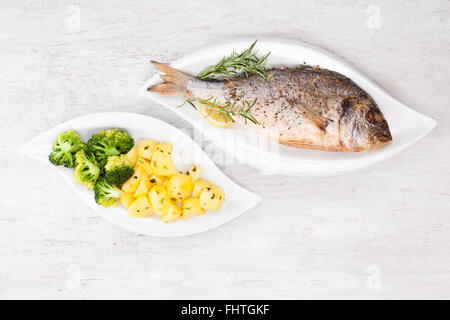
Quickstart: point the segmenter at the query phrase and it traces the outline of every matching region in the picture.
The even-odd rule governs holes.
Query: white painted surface
[[[263,1],[227,1],[220,5],[211,1],[98,1],[5,1],[0,3],[0,104],[1,108],[0,155],[0,298],[450,298],[450,113],[448,84],[450,77],[449,50],[450,6],[448,1]],[[163,239],[136,235],[116,228],[93,213],[52,170],[19,154],[19,148],[36,135],[72,117],[103,111],[127,111],[148,114],[188,131],[193,129],[186,122],[138,95],[138,87],[153,74],[149,59],[172,61],[199,47],[232,40],[241,37],[278,37],[304,41],[326,48],[350,62],[401,101],[438,120],[438,127],[428,136],[396,157],[356,173],[330,178],[301,178],[263,175],[244,165],[219,165],[234,181],[266,198],[261,204],[243,216],[213,231],[185,238]],[[212,155],[215,149],[208,145],[206,151]]]

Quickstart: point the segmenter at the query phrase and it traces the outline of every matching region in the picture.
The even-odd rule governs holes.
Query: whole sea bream
[[[354,152],[381,148],[393,140],[386,120],[373,99],[350,79],[339,73],[317,67],[302,65],[290,68],[286,67],[267,70],[266,77],[256,74],[209,81],[202,80],[177,70],[163,63],[152,62],[163,74],[164,81],[147,89],[162,94],[204,100],[214,97],[219,105],[225,104],[230,101],[240,103],[256,101],[250,112],[258,123],[253,123],[244,118],[235,118],[237,122],[275,140],[281,144],[294,147],[330,151]]]

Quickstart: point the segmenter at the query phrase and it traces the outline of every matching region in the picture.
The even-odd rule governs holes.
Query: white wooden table
[[[450,6],[448,1],[339,1],[249,1],[229,0],[221,4],[210,1],[5,1],[0,3],[0,174],[0,298],[450,298],[450,93],[448,89],[450,77]],[[221,165],[221,169],[235,181],[265,198],[262,203],[241,217],[213,231],[184,238],[162,239],[132,234],[111,225],[94,214],[52,170],[20,155],[18,149],[36,135],[68,119],[95,112],[126,111],[152,115],[186,130],[193,130],[186,122],[138,95],[138,88],[154,71],[148,60],[172,61],[200,47],[239,38],[274,37],[305,41],[326,48],[349,61],[400,100],[437,120],[439,125],[431,134],[398,156],[359,172],[328,178],[267,177],[244,165]]]

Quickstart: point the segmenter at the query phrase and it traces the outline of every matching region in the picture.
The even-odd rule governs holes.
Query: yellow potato
[[[126,192],[133,193],[136,191],[140,184],[141,179],[144,173],[144,172],[142,169],[138,168],[134,173],[122,186],[122,190]]]
[[[225,198],[223,190],[215,186],[208,181],[200,178],[202,173],[200,166],[194,165],[184,174],[176,170],[172,158],[173,145],[168,142],[159,143],[150,139],[141,139],[138,144],[129,151],[126,156],[136,169],[133,176],[122,185],[123,194],[119,199],[121,204],[128,209],[129,215],[133,217],[146,217],[154,213],[158,214],[165,223],[172,222],[179,218],[183,220],[204,214],[208,210],[218,210],[224,202]]]
[[[159,143],[155,141],[150,139],[140,139],[138,145],[138,153],[140,157],[150,160],[151,159],[156,147]]]
[[[150,216],[153,212],[153,210],[149,201],[146,195],[141,195],[133,202],[131,204],[128,209],[128,214],[132,217],[134,217],[141,218]]]
[[[206,187],[200,194],[199,199],[201,208],[205,209],[206,210],[215,210],[219,208],[223,203],[225,199],[223,190],[217,187],[213,186],[214,187]]]
[[[199,197],[200,193],[206,188],[209,187],[213,187],[213,186],[210,182],[206,180],[200,179],[195,182],[194,185],[192,192],[192,197]]]
[[[155,184],[151,189],[148,195],[152,206],[155,212],[156,213],[161,216],[165,213],[166,213],[169,206],[169,200],[168,193],[166,189],[163,185],[159,184]]]
[[[162,142],[157,145],[157,150],[161,151],[161,150],[165,153],[171,153],[173,151],[173,147],[172,143],[168,142]]]
[[[143,158],[138,158],[136,162],[135,169],[141,168],[146,173],[150,176],[153,174],[153,170],[152,169],[149,161]]]
[[[186,198],[182,203],[182,217],[181,217],[183,220],[188,218],[197,216],[201,215],[205,213],[204,209],[200,207],[200,203],[199,199],[195,198]]]
[[[152,184],[163,184],[166,180],[166,178],[162,176],[160,176],[153,174],[154,175],[150,175],[149,179]]]
[[[201,174],[201,169],[198,165],[194,165],[193,167],[186,172],[186,174],[191,176],[193,182],[197,181],[200,178]]]
[[[123,194],[120,198],[119,200],[122,205],[126,208],[128,208],[132,201],[134,200],[133,193],[125,192],[123,192]]]
[[[138,158],[138,148],[135,146],[133,146],[132,149],[130,149],[126,156],[126,157],[133,166],[135,166]]]
[[[193,186],[192,180],[191,176],[183,174],[176,174],[169,179],[167,187],[169,194],[169,198],[177,200],[181,200],[188,197],[191,193]]]
[[[151,183],[149,180],[148,174],[144,172],[141,179],[140,183],[137,189],[134,194],[134,197],[137,197],[141,195],[147,194],[150,189],[152,184]]]
[[[151,164],[153,171],[156,175],[169,176],[178,173],[173,164],[171,153],[172,153],[173,145],[167,142],[163,142],[158,145],[154,151],[151,161]]]
[[[181,211],[179,208],[174,202],[170,201],[169,206],[167,210],[161,217],[162,221],[166,222],[164,223],[172,222],[176,220],[180,217],[181,217],[182,212]]]

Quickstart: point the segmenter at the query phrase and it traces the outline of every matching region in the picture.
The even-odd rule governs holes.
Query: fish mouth
[[[390,131],[389,126],[386,120],[381,112],[377,107],[371,106],[370,111],[366,115],[365,120],[368,131],[372,133],[370,140],[372,143],[380,147],[389,143],[392,142],[392,135]]]
[[[370,149],[377,149],[382,147],[392,142],[392,137],[389,131],[387,132],[389,133],[377,133],[372,136],[371,142],[369,145],[371,146]]]
[[[392,141],[392,136],[390,132],[389,128],[388,128],[382,132],[380,132],[376,133],[373,137],[373,140],[380,143],[388,143]]]

